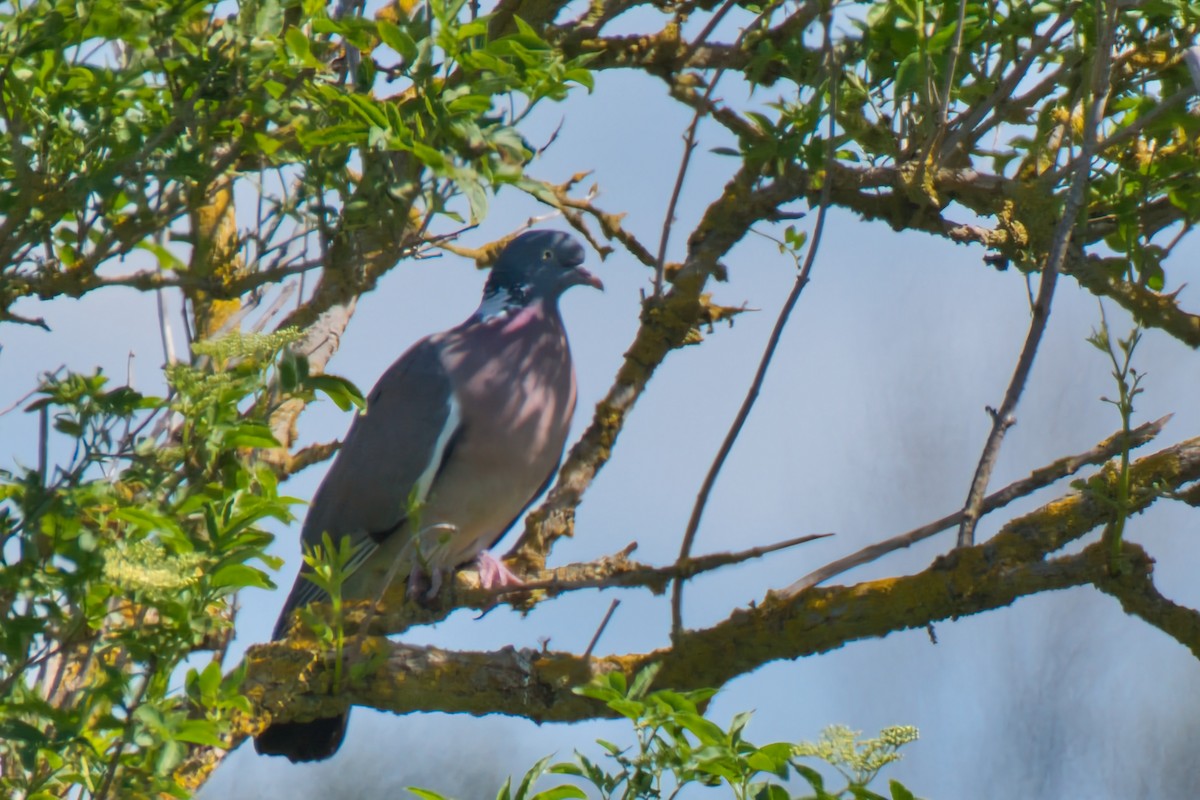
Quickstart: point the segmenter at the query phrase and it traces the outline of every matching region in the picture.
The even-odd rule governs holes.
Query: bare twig
[[[154,674],[153,665],[150,671],[142,677],[142,682],[127,708],[127,718],[120,737],[115,744],[115,750],[108,759],[109,763],[103,780],[99,789],[94,796],[98,800],[103,800],[108,797],[122,761],[121,756],[125,748],[132,739],[137,718],[134,712],[141,706]]]
[[[160,330],[160,338],[163,350],[165,364],[172,366],[177,363],[177,358],[171,328],[166,316],[165,305],[162,287],[155,291],[158,321]]]
[[[1036,58],[1053,43],[1054,38],[1063,27],[1070,23],[1080,3],[1072,2],[1063,9],[1047,31],[1033,40],[1023,51],[1022,55],[1007,75],[997,85],[995,90],[982,102],[975,104],[952,123],[954,130],[944,144],[943,153],[950,153],[968,138],[995,107],[1011,96],[1013,91],[1025,77]]]
[[[20,407],[26,401],[40,390],[41,384],[30,390],[0,411],[0,416],[4,416]],[[43,373],[43,383],[47,380],[57,377],[65,368],[65,364],[60,364],[55,370]]]
[[[427,608],[410,602],[404,587],[393,587],[382,599],[380,605],[383,611],[376,616],[372,605],[357,604],[347,610],[345,621],[347,631],[356,632],[369,626],[371,634],[390,635],[402,633],[414,626],[436,624],[458,608],[469,608],[486,611],[501,601],[519,609],[527,609],[542,600],[569,592],[597,589],[645,589],[660,595],[674,578],[691,576],[746,562],[775,552],[834,535],[822,532],[734,552],[715,553],[697,557],[682,565],[651,566],[630,560],[629,556],[636,547],[635,543],[614,554],[589,562],[572,564],[526,574],[522,584],[488,589],[481,588],[476,571],[465,570],[457,573],[453,582],[442,588],[441,601],[437,608]]]
[[[684,137],[684,150],[664,218],[655,262],[654,293],[655,298],[662,296],[666,253],[671,231],[675,221],[675,214],[682,188],[696,144],[696,134],[700,121],[706,113],[707,106],[725,70],[722,66],[715,72],[706,89],[703,101],[696,109]],[[726,0],[691,45],[693,50],[702,44],[718,23],[735,5],[738,0]],[[739,43],[754,23],[744,28],[738,39]],[[773,2],[768,8],[775,7]]]
[[[1085,125],[1081,150],[1082,165],[1074,174],[1042,273],[1039,290],[1026,340],[1002,403],[998,409],[991,410],[992,427],[984,447],[967,496],[957,540],[957,547],[968,547],[974,543],[974,532],[979,519],[986,489],[1006,432],[1016,422],[1013,413],[1022,394],[1048,321],[1058,275],[1066,258],[1089,178],[1088,166],[1096,150],[1097,134],[1108,96],[1117,0],[1109,0],[1093,71],[1090,95],[1091,104]]]
[[[43,405],[38,408],[38,464],[37,473],[39,477],[39,484],[44,487],[48,485],[48,454],[49,420],[48,405]]]
[[[803,265],[778,316],[754,377],[741,406],[705,477],[694,504],[682,541],[677,565],[682,566],[688,562],[706,504],[716,480],[755,403],[785,326],[809,278],[820,243],[827,211],[831,197],[831,183],[827,178],[822,185],[821,197],[812,237]],[[828,141],[827,140],[826,167],[833,161],[835,149],[835,123],[837,108],[837,90],[835,69],[831,59],[830,17],[826,14],[824,37],[825,64],[829,78]],[[672,637],[677,640],[682,631],[682,608],[683,578],[675,578],[672,591]]]
[[[501,587],[492,591],[497,595],[527,593],[531,591],[544,590],[554,594],[589,588],[644,587],[656,592],[669,581],[690,577],[747,561],[813,541],[830,537],[832,532],[796,537],[775,543],[732,552],[714,553],[690,559],[686,562],[657,567],[640,564],[626,560],[630,550],[590,563],[569,565],[548,571],[551,577],[524,582],[520,585]]]
[[[609,607],[598,628],[589,643],[582,657],[586,661],[590,659],[594,649],[620,603],[619,599],[614,598]]]
[[[1086,452],[1060,459],[1003,488],[985,498],[981,513],[990,513],[1078,471],[1083,466],[1103,463],[1124,450],[1139,447],[1155,438],[1170,419],[1169,415],[1155,421],[1144,424],[1133,430],[1126,437],[1122,431],[1116,433]],[[964,513],[960,510],[940,519],[902,534],[871,545],[813,571],[785,589],[780,596],[790,597],[857,567],[874,561],[887,554],[914,544],[960,523]]]
[[[555,185],[542,181],[537,189],[533,189],[529,183],[522,184],[522,188],[533,195],[538,201],[548,204],[562,211],[564,218],[574,227],[584,233],[586,229],[582,214],[586,213],[595,219],[606,239],[620,242],[632,256],[644,265],[654,269],[656,264],[655,256],[629,231],[622,224],[625,213],[608,213],[597,207],[594,202],[596,191],[594,186],[583,199],[570,197],[570,189],[588,173],[579,173],[564,183]],[[612,249],[599,250],[603,258]]]
[[[946,74],[942,96],[940,100],[939,119],[939,136],[944,134],[947,128],[951,94],[955,81],[955,74],[964,34],[966,7],[966,0],[960,0],[959,4],[954,37],[950,52],[949,65]]]

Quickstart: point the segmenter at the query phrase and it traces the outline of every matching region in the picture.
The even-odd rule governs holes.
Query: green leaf
[[[776,784],[764,784],[755,791],[752,796],[753,800],[791,800],[791,795],[783,787]]]
[[[144,250],[154,255],[158,263],[159,268],[163,270],[181,270],[185,268],[184,262],[168,249],[151,240],[145,240],[136,244],[136,249]]]
[[[917,800],[914,794],[896,780],[893,779],[888,781],[892,800]]]
[[[681,713],[676,716],[676,720],[699,739],[703,743],[707,745],[726,745],[728,737],[721,727],[697,714]]]
[[[896,70],[895,79],[895,93],[897,97],[903,96],[919,89],[924,79],[923,58],[921,52],[911,52],[901,61]]]
[[[540,792],[532,796],[529,800],[587,800],[588,795],[583,790],[576,786],[569,784],[564,784],[559,786]]]
[[[251,587],[255,588],[270,589],[275,588],[273,583],[262,570],[243,564],[228,564],[214,571],[208,582],[214,588],[232,587],[238,589]]]
[[[746,764],[757,772],[770,772],[782,778],[787,776],[793,751],[792,745],[785,742],[779,742],[766,745],[755,750],[746,756]]]
[[[584,87],[591,93],[594,89],[594,77],[592,71],[581,67],[577,67],[566,70],[563,76],[564,80],[574,82]]]
[[[361,409],[366,407],[366,401],[360,390],[351,382],[344,378],[332,375],[324,374],[307,377],[305,380],[306,385],[325,394],[344,412],[356,407]]]
[[[730,737],[735,741],[740,740],[742,732],[752,717],[754,712],[740,712],[734,716],[730,724],[729,731]]]
[[[814,790],[822,797],[826,796],[823,776],[815,769],[804,764],[793,762],[792,766],[801,777],[805,779]]]
[[[217,661],[211,661],[204,669],[198,673],[197,680],[197,684],[203,696],[208,697],[212,697],[218,695],[223,678],[220,665]]]
[[[414,141],[411,147],[413,154],[427,166],[435,171],[444,170],[447,165],[447,161],[446,157],[442,152],[423,143]]]
[[[529,791],[536,780],[543,774],[551,756],[545,756],[534,764],[526,773],[523,777],[516,794],[514,800],[526,800]]]
[[[448,800],[444,796],[439,793],[415,787],[406,787],[407,791],[411,793],[422,800]]]
[[[488,207],[487,195],[481,183],[474,179],[455,180],[456,185],[467,199],[470,211],[471,224],[474,224],[483,219],[486,214]]]
[[[377,31],[382,42],[393,50],[406,62],[411,62],[415,60],[417,55],[417,47],[414,38],[394,24],[385,20],[377,20]]]
[[[288,51],[299,60],[301,64],[307,67],[313,67],[320,66],[320,62],[313,56],[309,39],[299,27],[289,27],[284,35]]]
[[[662,666],[660,662],[655,662],[650,664],[638,672],[635,676],[632,684],[628,692],[628,697],[632,699],[642,699],[646,694]]]
[[[241,422],[231,428],[225,437],[225,444],[230,447],[277,448],[281,444],[275,439],[268,425],[259,423]]]
[[[48,741],[47,737],[41,729],[17,719],[0,720],[0,740],[19,741],[39,747],[45,746]]]
[[[214,722],[207,720],[186,720],[174,733],[174,738],[179,741],[208,746],[223,747],[223,742],[217,732],[217,727]]]
[[[189,537],[185,534],[182,528],[171,518],[153,511],[145,507],[125,507],[112,513],[111,518],[129,523],[139,530],[148,534],[157,533],[179,551],[190,551],[194,549]]]

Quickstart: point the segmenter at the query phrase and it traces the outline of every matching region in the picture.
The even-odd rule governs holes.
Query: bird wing
[[[462,426],[451,383],[440,357],[438,344],[426,338],[412,347],[385,372],[368,396],[366,411],[355,418],[335,459],[314,497],[301,532],[302,547],[310,550],[320,544],[326,531],[336,545],[346,536],[358,550],[347,568],[350,572],[364,564],[384,540],[398,531],[406,520],[410,497],[422,502]],[[285,604],[274,633],[277,639],[286,632],[291,611],[308,603],[326,599],[325,593],[303,576],[309,571],[305,564]]]

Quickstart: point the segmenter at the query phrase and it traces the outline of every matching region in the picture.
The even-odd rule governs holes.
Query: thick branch
[[[304,719],[325,715],[354,704],[402,713],[427,710],[516,714],[538,720],[568,721],[599,716],[600,712],[569,693],[569,689],[595,672],[621,669],[631,673],[653,661],[663,662],[662,683],[680,689],[720,685],[769,661],[824,652],[858,640],[1002,607],[1027,594],[1109,580],[1107,551],[1097,542],[1079,554],[1044,562],[1044,557],[1105,522],[1113,512],[1105,494],[1116,477],[1108,469],[1090,479],[1088,490],[1063,497],[1009,523],[985,545],[956,550],[915,575],[768,596],[761,604],[738,611],[711,629],[683,632],[674,648],[584,661],[572,654],[506,650],[495,653],[459,653],[397,644],[379,636],[356,640],[359,656],[383,659],[386,665],[357,687],[332,695],[329,691],[331,668],[298,638],[253,648],[248,656],[247,694],[267,713],[283,719]],[[1132,511],[1141,511],[1168,491],[1200,478],[1200,439],[1192,439],[1135,462]],[[1124,556],[1134,571],[1148,572],[1149,561],[1140,548],[1126,544]]]
[[[1200,612],[1173,602],[1159,592],[1152,579],[1152,561],[1147,559],[1124,564],[1120,575],[1106,575],[1094,582],[1097,588],[1117,599],[1126,613],[1136,616],[1166,633],[1190,650],[1194,656],[1200,659]]]
[[[1180,341],[1194,348],[1200,347],[1200,316],[1182,310],[1177,301],[1177,293],[1162,294],[1121,278],[1126,272],[1128,262],[1124,259],[1102,259],[1077,255],[1066,271],[1091,293],[1110,298],[1131,313],[1136,320],[1144,326],[1161,329]]]
[[[570,690],[597,674],[619,670],[631,676],[654,661],[660,663],[659,684],[681,690],[719,686],[768,662],[828,652],[847,643],[1007,606],[1019,597],[1098,581],[1107,574],[1106,551],[1096,543],[1078,554],[1050,561],[1013,562],[990,545],[957,551],[918,575],[869,582],[853,586],[814,589],[786,602],[768,597],[762,604],[735,612],[729,619],[709,629],[685,632],[673,648],[587,659],[564,652],[508,648],[495,652],[459,652],[403,644],[379,637],[364,640],[354,658],[375,660],[381,665],[358,684],[339,693],[330,693],[331,666],[294,642],[279,642],[252,648],[247,657],[247,677],[242,689],[258,708],[276,720],[309,719],[341,712],[353,704],[401,714],[422,711],[480,714],[503,713],[537,720],[567,722],[609,716],[608,710]],[[1145,553],[1127,545],[1127,559],[1147,570]],[[238,736],[252,735],[265,721],[248,722]],[[296,674],[303,676],[297,693]]]
[[[1141,548],[1125,543],[1123,553],[1128,570],[1114,583],[1108,574],[1108,551],[1098,542],[1079,554],[1044,562],[1043,557],[1102,523],[1112,511],[1099,495],[1116,477],[1104,472],[1090,480],[1091,491],[1059,499],[1013,522],[985,545],[956,550],[916,575],[872,581],[846,587],[813,588],[791,596],[768,596],[762,603],[733,613],[726,621],[706,630],[683,632],[675,647],[650,652],[584,659],[573,654],[508,648],[494,653],[462,653],[404,645],[380,636],[352,640],[354,659],[370,659],[374,671],[351,689],[330,693],[330,664],[295,638],[250,649],[243,688],[261,713],[238,719],[224,744],[228,750],[260,731],[271,719],[312,719],[358,704],[403,714],[415,711],[445,711],[477,714],[507,713],[541,721],[571,721],[605,716],[607,711],[569,691],[598,673],[621,669],[630,677],[649,663],[662,662],[659,684],[679,689],[719,686],[770,661],[826,652],[854,641],[1003,607],[1025,595],[1091,583],[1121,597],[1128,606],[1197,652],[1200,627],[1194,613],[1171,604],[1146,585],[1151,565]],[[1200,478],[1200,439],[1193,439],[1136,462],[1132,511],[1140,511],[1165,493]],[[221,748],[197,747],[178,774],[186,785],[198,785],[221,758]]]

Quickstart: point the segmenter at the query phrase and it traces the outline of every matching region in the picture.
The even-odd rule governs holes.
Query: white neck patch
[[[485,296],[474,315],[480,322],[508,316],[526,305],[528,287],[522,286],[517,286],[490,294]]]

